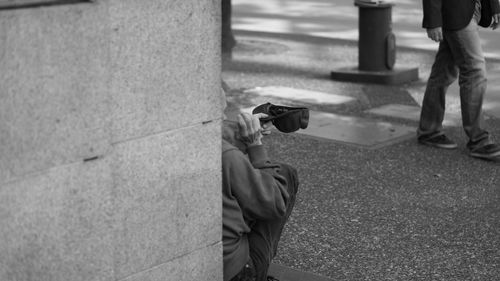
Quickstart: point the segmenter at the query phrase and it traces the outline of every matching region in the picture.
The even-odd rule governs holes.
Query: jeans
[[[439,46],[427,85],[423,100],[419,127],[417,133],[419,137],[431,137],[443,134],[442,126],[445,110],[445,95],[448,88],[459,76],[460,97],[463,128],[469,139],[468,148],[473,150],[491,143],[489,133],[481,128],[482,120],[482,109],[483,97],[486,91],[487,83],[485,61],[478,31],[477,19],[473,18],[469,24],[463,29],[456,31],[443,30],[444,40],[440,42]]]
[[[283,175],[287,180],[287,186],[290,197],[286,207],[286,213],[282,218],[266,221],[258,221],[252,226],[251,231],[248,236],[250,251],[250,260],[238,275],[232,278],[231,281],[263,281],[267,280],[267,274],[271,261],[276,255],[279,241],[284,227],[293,209],[295,202],[298,189],[298,177],[296,169],[286,164],[280,164],[280,169],[279,173]]]

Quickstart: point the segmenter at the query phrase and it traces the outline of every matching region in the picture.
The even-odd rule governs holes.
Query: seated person
[[[266,117],[262,112],[256,115],[242,114],[238,115],[238,122],[224,121],[222,147],[222,183],[223,205],[223,247],[224,281],[262,280],[278,280],[267,275],[271,260],[275,257],[279,240],[284,226],[293,208],[298,187],[298,179],[296,170],[288,165],[271,161],[268,157],[265,148],[262,144],[263,135],[269,134],[268,127],[271,123],[261,125],[258,117]]]

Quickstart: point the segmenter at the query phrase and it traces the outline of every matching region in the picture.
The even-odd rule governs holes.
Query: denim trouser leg
[[[483,100],[487,85],[486,71],[486,67],[480,39],[478,31],[478,25],[474,19],[468,26],[460,31],[443,33],[453,44],[452,52],[460,71],[459,81],[462,118],[463,128],[469,139],[468,147],[472,149],[483,146],[491,142],[488,132],[481,128],[483,119],[482,112],[482,108]]]
[[[440,44],[427,86],[423,102],[419,129],[418,135],[430,135],[439,133],[442,128],[442,122],[444,114],[444,96],[449,85],[456,79],[457,67],[459,72],[459,80],[461,105],[463,128],[469,139],[468,147],[472,149],[491,143],[488,132],[481,128],[482,118],[482,103],[487,83],[485,62],[480,41],[476,20],[473,19],[469,25],[462,30],[454,31],[443,31],[444,40]]]
[[[267,273],[269,266],[277,251],[278,244],[283,228],[291,213],[295,203],[296,194],[298,189],[298,178],[296,170],[292,167],[285,164],[281,164],[280,174],[283,174],[287,180],[287,185],[290,197],[289,201],[287,203],[287,209],[285,215],[279,219],[267,221],[260,221],[256,222],[248,236],[250,247],[250,256],[255,267],[257,277],[255,281],[262,281],[267,280]]]
[[[422,105],[419,128],[417,132],[418,136],[428,136],[432,137],[442,134],[442,124],[445,112],[445,96],[448,88],[456,79],[458,75],[458,69],[455,64],[450,48],[447,41],[442,41],[439,46],[439,48],[435,58],[427,84]]]

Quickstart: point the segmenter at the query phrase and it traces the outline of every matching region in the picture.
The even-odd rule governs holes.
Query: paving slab
[[[311,136],[332,140],[338,142],[359,146],[366,148],[375,149],[391,144],[408,139],[415,136],[416,128],[408,126],[395,124],[389,122],[370,119],[359,117],[350,116],[314,111],[310,111],[310,119],[308,128],[297,131],[298,133]]]
[[[323,104],[329,104],[334,105],[351,102],[355,101],[355,98],[347,96],[330,93],[321,92],[289,87],[277,86],[267,86],[265,87],[257,87],[250,89],[244,91],[245,94],[256,94],[262,96],[267,96],[287,99],[296,101],[300,101],[306,103]]]
[[[392,117],[418,122],[420,118],[420,114],[421,108],[418,106],[414,106],[398,104],[389,104],[366,110],[365,112],[381,116]],[[461,126],[461,117],[459,112],[445,112],[445,118],[443,122],[443,126]]]
[[[336,114],[310,110],[309,124],[307,128],[296,132],[303,135],[319,138],[370,149],[377,149],[396,142],[403,141],[415,136],[416,128],[409,126],[396,124],[389,122],[359,117]],[[242,112],[251,113],[255,106],[242,108],[228,113],[228,119],[235,120],[238,113]]]

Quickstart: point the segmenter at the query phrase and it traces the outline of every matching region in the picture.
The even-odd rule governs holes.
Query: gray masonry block
[[[222,264],[222,260],[218,259],[222,254],[222,243],[218,243],[204,248],[199,249],[160,265],[150,270],[133,275],[118,281],[190,281],[194,280],[213,281],[219,281],[223,280]]]
[[[29,9],[0,11],[0,45],[2,49],[0,68],[0,156],[0,182],[13,180],[26,174],[78,161],[106,153],[110,144],[221,118],[222,111],[219,92],[220,84],[220,34],[218,4],[214,1],[195,1],[157,0],[146,3],[142,1],[104,0],[89,4],[66,5]]]
[[[213,38],[220,38],[220,26],[215,13],[213,1],[154,1],[154,5],[147,5],[140,1],[117,1],[110,1],[111,64],[113,69],[111,77],[111,107],[113,114],[113,140],[127,139],[163,130],[191,125],[220,117],[221,108],[220,97],[212,94],[220,87],[220,41]]]
[[[0,11],[0,160],[0,182],[8,181],[29,173],[72,162],[103,153],[109,144],[109,113],[108,76],[109,51],[105,48],[108,36],[102,19],[106,17],[104,10],[86,4],[78,5]]]
[[[30,276],[35,276],[40,281],[75,280],[115,280],[143,272],[220,242],[222,234],[221,217],[222,208],[220,182],[220,121],[193,127],[172,131],[114,145],[110,153],[94,160],[55,168],[0,186],[0,231],[2,239],[0,246],[0,280],[32,280]],[[182,264],[201,270],[209,270],[205,266],[214,267],[205,260],[205,264]],[[209,258],[217,265],[222,257],[220,253]],[[166,274],[168,280],[182,280]]]
[[[62,166],[12,182],[0,186],[0,280],[11,281],[35,280],[40,281],[54,281],[113,280],[113,229],[115,224],[113,200],[113,181],[109,163],[103,160],[97,160],[91,162]]]
[[[85,280],[107,281],[127,279],[143,276],[152,280],[222,280],[221,234],[220,121],[222,113],[220,81],[220,1],[176,0],[99,0],[92,3],[0,11],[0,280],[74,281]]]
[[[220,142],[220,122],[214,122],[209,124],[152,136],[145,138],[116,145],[116,150],[113,161],[114,169],[114,198],[116,207],[117,223],[115,231],[115,273],[118,279],[140,272],[199,248],[216,243],[221,239],[221,212],[222,207],[220,181],[221,159]]]

